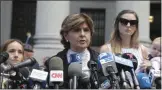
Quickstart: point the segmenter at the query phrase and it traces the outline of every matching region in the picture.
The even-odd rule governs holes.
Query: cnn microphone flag
[[[52,82],[55,81],[53,82],[57,81],[55,82],[59,81],[57,82],[63,82],[63,71],[59,70],[51,70],[50,73],[50,81]]]

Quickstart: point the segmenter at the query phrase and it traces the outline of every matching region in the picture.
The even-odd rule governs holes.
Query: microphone
[[[126,78],[129,83],[131,89],[134,89],[134,85],[132,77],[130,72],[129,71],[125,71]]]
[[[114,55],[116,55],[115,58],[118,58],[114,60],[118,61],[117,65],[119,66],[117,67],[120,74],[121,81],[120,81],[122,84],[121,88],[126,89],[130,88],[129,84],[127,83],[127,81],[126,81],[126,76],[124,72],[128,68],[128,66],[132,67],[132,64],[131,64],[132,62],[131,62],[125,59],[123,60],[123,58],[121,58],[122,55],[119,53]],[[123,62],[122,63],[120,59],[122,59],[122,60],[124,61],[124,65],[123,65]],[[125,62],[130,62],[130,63],[129,63],[126,65]],[[121,66],[122,65],[122,66]],[[131,65],[131,66],[130,65]]]
[[[28,67],[22,67],[24,68],[19,68],[19,71],[17,73],[20,75],[18,76],[22,78],[20,80],[16,80],[16,85],[18,81],[19,83],[20,81],[22,82],[18,84],[17,87],[17,88],[22,89],[27,89],[28,85],[28,79],[30,72]],[[13,78],[14,78],[14,77],[13,76]]]
[[[99,82],[100,86],[98,86],[102,89],[109,89],[111,86],[110,81],[106,78],[108,77],[102,76],[98,78],[100,79],[99,80],[100,84]]]
[[[101,53],[98,57],[99,63],[98,63],[100,67],[101,65],[104,76],[108,76],[109,74],[106,69],[109,65],[110,66],[113,68],[114,73],[117,73],[118,72],[116,64],[113,58],[112,53],[108,52],[110,53]]]
[[[72,77],[71,83],[70,87],[72,87],[69,89],[77,89],[78,83],[77,82],[77,78],[81,77],[82,75],[82,64],[79,62],[74,62],[70,64],[68,68],[68,76],[71,77]]]
[[[120,75],[121,75],[121,79],[123,82],[122,88],[125,89],[126,89],[130,88],[126,81],[126,76],[123,69],[122,68]]]
[[[119,56],[123,56],[118,54],[118,56],[113,55],[112,53],[101,53],[99,56],[100,59],[99,59],[102,66],[103,73],[108,72],[110,73],[110,76],[112,76],[114,80],[118,78],[116,77],[115,73],[120,72],[117,74],[120,74],[122,80],[125,81],[127,81],[125,79],[125,75],[124,71],[129,70],[127,71],[132,71],[132,69],[134,66],[133,67],[133,62],[131,60],[120,57]],[[107,62],[106,69],[107,71],[104,70],[105,67],[103,67],[103,63],[104,63]],[[124,81],[125,88],[128,87],[128,83],[127,86],[125,82]],[[103,74],[106,75],[108,74]],[[110,63],[111,61],[111,65]]]
[[[134,70],[136,70],[138,63],[137,59],[133,54],[129,53],[125,53],[121,56],[124,58],[131,59],[128,61],[132,61],[133,65],[134,68],[128,71],[131,71],[134,83],[136,89],[140,89],[138,79],[137,81],[137,77]]]
[[[111,79],[112,88],[116,89],[114,88],[118,89],[117,88],[119,89],[119,84],[116,74],[118,72],[116,64],[114,60],[114,57],[111,52],[107,53],[101,53],[98,57],[99,62],[99,66],[103,67],[102,68],[102,69],[104,76],[110,76],[112,80]]]
[[[57,57],[52,57],[49,61],[48,65],[49,64],[50,77],[50,81],[49,79],[50,84],[53,83],[55,89],[59,89],[59,84],[63,83],[64,79],[63,70],[63,63],[61,58]]]
[[[9,58],[9,54],[6,52],[1,52],[0,55],[0,64],[4,62]]]
[[[123,57],[123,58],[131,60],[133,62],[134,70],[138,69],[137,68],[138,62],[137,63],[137,58],[131,53],[124,53],[124,55],[123,53],[121,57]]]
[[[35,58],[30,58],[26,60],[24,60],[24,61],[17,64],[13,66],[12,65],[8,65],[10,66],[5,69],[4,68],[4,72],[6,72],[20,68],[27,66],[31,66],[35,64],[36,62]]]
[[[48,74],[48,72],[43,71],[35,69],[33,69],[30,76],[28,77],[30,78],[33,83],[34,81],[33,89],[41,89],[44,87],[41,86],[42,82],[45,82],[47,78]],[[39,76],[39,77],[38,78],[38,76]]]
[[[90,68],[91,72],[91,79],[93,83],[94,84],[96,89],[100,88],[99,87],[99,84],[97,83],[99,83],[97,71],[97,63],[94,61],[90,60],[88,63],[88,67]]]
[[[90,75],[91,77],[91,72],[88,70],[82,70],[82,74],[80,78],[81,83],[84,83],[82,85],[82,89],[85,89],[83,88],[87,89],[91,89],[91,85],[92,86],[90,82],[91,82]]]
[[[24,68],[19,68],[19,72],[23,75],[23,77],[27,79],[29,76],[30,72],[28,67],[22,67]]]
[[[137,78],[139,82],[140,89],[151,89],[152,87],[151,82],[149,76],[145,73],[140,72],[140,73],[137,74]]]
[[[161,77],[161,71],[160,70],[150,69],[149,75],[151,80],[151,83],[153,83],[153,81],[157,78]]]
[[[3,76],[9,79],[8,88],[13,89],[17,89],[15,88],[22,89],[27,89],[27,85],[28,81],[27,83],[27,78],[29,74],[29,69],[28,71],[26,67],[22,68],[19,68],[16,72],[12,72],[9,74],[4,73],[1,75],[5,75]]]

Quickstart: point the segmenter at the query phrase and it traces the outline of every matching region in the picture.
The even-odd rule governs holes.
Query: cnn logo
[[[52,76],[54,78],[63,78],[63,77],[62,73],[53,73]]]
[[[63,81],[63,71],[57,70],[53,70],[51,71],[50,72],[50,81],[60,81],[58,82]]]

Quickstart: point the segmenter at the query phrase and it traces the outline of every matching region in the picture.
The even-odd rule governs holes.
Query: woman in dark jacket
[[[74,14],[67,16],[64,20],[62,24],[60,33],[61,37],[62,37],[61,42],[64,46],[65,49],[57,54],[48,59],[46,63],[47,69],[48,71],[48,66],[49,62],[52,57],[60,57],[63,61],[64,84],[59,88],[63,88],[68,89],[69,87],[69,79],[72,78],[68,76],[68,69],[69,65],[73,62],[71,56],[74,54],[78,54],[76,55],[80,56],[80,61],[82,64],[82,71],[86,71],[84,73],[88,75],[87,73],[89,72],[90,74],[90,70],[87,65],[90,60],[97,62],[98,53],[90,48],[91,40],[92,36],[94,32],[94,27],[92,19],[87,15],[82,13],[80,14]],[[79,83],[77,88],[79,89],[82,88],[88,89],[86,83],[78,81],[78,83]],[[92,81],[90,88],[95,88]]]

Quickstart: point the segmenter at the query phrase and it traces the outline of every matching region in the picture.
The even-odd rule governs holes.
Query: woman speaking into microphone
[[[51,57],[51,58],[56,56],[61,58],[63,63],[64,82],[64,84],[61,88],[69,89],[69,82],[70,78],[68,75],[68,69],[69,65],[73,62],[78,62],[82,63],[82,71],[85,71],[85,74],[89,72],[90,72],[90,70],[87,65],[88,61],[92,60],[96,62],[97,62],[98,53],[90,48],[91,41],[94,31],[94,27],[92,19],[87,15],[82,13],[80,14],[72,14],[67,16],[64,20],[61,26],[60,34],[61,36],[61,43],[63,44],[64,48],[64,50],[60,52],[56,53],[58,54]],[[78,82],[78,89],[85,88],[86,85],[87,84]],[[78,59],[74,60],[72,60],[75,56],[73,55],[77,55]],[[48,68],[48,61],[51,59],[47,60],[46,65]],[[91,85],[92,87],[90,88],[93,88],[93,85]]]

